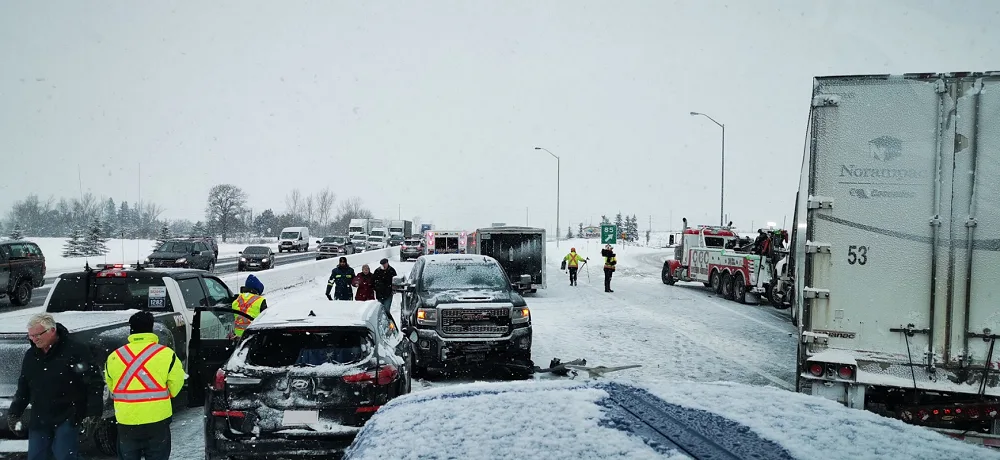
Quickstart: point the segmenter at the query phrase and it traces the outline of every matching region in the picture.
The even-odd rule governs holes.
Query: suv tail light
[[[383,365],[377,372],[373,370],[344,376],[343,379],[346,383],[388,385],[400,374],[394,365]]]

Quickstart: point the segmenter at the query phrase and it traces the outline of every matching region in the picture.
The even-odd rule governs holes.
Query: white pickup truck
[[[23,357],[30,346],[27,335],[27,324],[31,316],[44,311],[52,314],[76,341],[89,348],[102,372],[107,356],[128,341],[130,316],[141,310],[147,310],[154,314],[154,330],[161,343],[172,348],[183,364],[187,375],[186,390],[189,407],[204,405],[204,390],[237,342],[233,332],[235,314],[245,315],[232,309],[231,304],[235,297],[226,284],[210,273],[202,270],[166,268],[135,269],[122,265],[109,265],[77,272],[63,274],[55,280],[43,307],[4,314],[0,322],[0,426],[7,427],[7,411],[14,398]],[[117,448],[113,405],[105,388],[103,421],[85,433],[104,454],[113,455]],[[26,450],[26,432],[9,432],[4,428],[0,433],[0,442],[7,444],[18,439]]]
[[[793,308],[799,327],[797,389],[986,445],[1000,446],[1000,347],[995,347],[1000,331],[1000,131],[1000,73],[963,73],[821,77],[815,79],[792,237]]]

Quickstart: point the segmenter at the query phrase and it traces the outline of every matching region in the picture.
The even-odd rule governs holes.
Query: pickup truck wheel
[[[32,296],[32,289],[29,280],[20,280],[13,290],[9,295],[11,303],[16,306],[25,306],[29,304]]]
[[[95,445],[102,454],[110,456],[116,456],[118,449],[117,428],[115,422],[111,419],[104,419],[98,423],[94,430],[93,437]]]

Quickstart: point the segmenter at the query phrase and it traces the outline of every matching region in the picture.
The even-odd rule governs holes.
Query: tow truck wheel
[[[711,287],[717,294],[722,292],[722,285],[720,273],[718,270],[713,270],[710,275],[709,282]]]
[[[721,288],[720,295],[724,298],[728,300],[733,300],[734,298],[733,293],[734,289],[733,276],[728,272],[724,272],[721,277]]]
[[[676,280],[673,276],[671,270],[670,272],[669,264],[665,263],[661,272],[661,276],[663,284],[671,285],[675,284]]]
[[[734,285],[733,289],[734,297],[737,302],[742,304],[746,304],[746,298],[747,292],[745,283],[744,278],[741,273],[733,277],[734,281]]]

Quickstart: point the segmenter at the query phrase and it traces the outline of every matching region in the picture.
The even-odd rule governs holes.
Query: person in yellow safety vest
[[[577,275],[580,260],[589,261],[589,258],[584,258],[576,253],[576,248],[571,248],[570,253],[564,257],[564,261],[567,263],[569,274],[570,286],[577,286]]]
[[[255,318],[267,308],[266,299],[263,297],[264,285],[258,278],[251,274],[247,278],[239,294],[232,304],[233,309],[247,314]],[[233,314],[235,323],[234,334],[238,337],[242,337],[243,333],[250,324],[252,320],[240,315]]]
[[[602,255],[604,259],[605,287],[605,292],[611,293],[614,292],[610,287],[611,279],[617,264],[616,256],[611,245],[607,245],[602,251]]]
[[[185,377],[183,365],[172,349],[158,343],[158,336],[153,333],[154,317],[149,311],[140,311],[129,318],[130,329],[129,342],[108,355],[105,368],[105,379],[113,401],[118,430],[118,446],[119,458],[123,460],[140,460],[144,455],[146,460],[166,460],[170,459],[171,443],[170,423],[172,416],[172,398],[176,397],[182,389]]]

